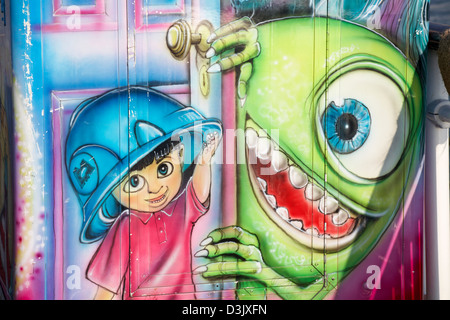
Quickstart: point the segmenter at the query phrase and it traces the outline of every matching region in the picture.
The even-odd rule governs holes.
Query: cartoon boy
[[[141,87],[131,87],[111,91],[82,103],[72,117],[66,148],[68,174],[83,206],[84,218],[81,236],[81,242],[92,242],[103,239],[87,268],[86,277],[99,286],[95,299],[195,299],[195,290],[192,279],[191,256],[191,235],[195,222],[209,210],[211,179],[211,161],[221,137],[221,123],[214,119],[206,119],[195,110],[184,106],[172,99],[152,89]]]

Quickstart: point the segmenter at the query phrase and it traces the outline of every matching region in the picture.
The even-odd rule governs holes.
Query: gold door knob
[[[206,42],[213,29],[212,25],[207,21],[201,22],[197,28],[195,33],[192,33],[189,24],[184,20],[179,20],[172,24],[169,28],[166,35],[166,43],[173,57],[178,60],[183,60],[188,56],[191,46],[195,45],[198,53],[204,58],[206,52],[209,48],[209,46]]]

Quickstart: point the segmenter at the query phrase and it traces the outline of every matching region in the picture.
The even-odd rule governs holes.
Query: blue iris
[[[371,125],[371,118],[369,110],[360,101],[353,99],[345,99],[343,106],[337,106],[333,101],[329,104],[322,117],[322,127],[324,128],[326,136],[332,149],[341,154],[347,154],[353,152],[361,147],[365,142],[369,136]]]

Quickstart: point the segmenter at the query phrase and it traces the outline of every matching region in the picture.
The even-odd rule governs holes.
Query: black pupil
[[[336,132],[342,140],[352,140],[356,134],[358,129],[358,121],[354,115],[348,113],[344,113],[337,119],[336,126]]]
[[[137,187],[139,182],[139,178],[137,176],[133,176],[130,180],[132,187]]]
[[[167,174],[168,170],[168,166],[166,164],[162,164],[159,168],[159,172],[164,175]]]

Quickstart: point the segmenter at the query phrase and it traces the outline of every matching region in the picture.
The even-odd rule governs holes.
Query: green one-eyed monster
[[[422,86],[415,69],[402,52],[384,37],[364,27],[348,22],[324,18],[293,18],[271,21],[254,27],[248,17],[222,27],[210,37],[211,48],[207,56],[216,56],[238,45],[246,46],[243,51],[230,57],[223,57],[210,67],[210,71],[222,71],[241,64],[238,92],[241,103],[238,107],[237,127],[245,131],[245,141],[239,141],[237,175],[237,225],[212,231],[202,243],[204,247],[197,255],[211,258],[212,262],[197,269],[204,277],[238,276],[238,298],[262,298],[272,292],[285,299],[323,298],[371,252],[398,212],[420,165],[422,150]]]

